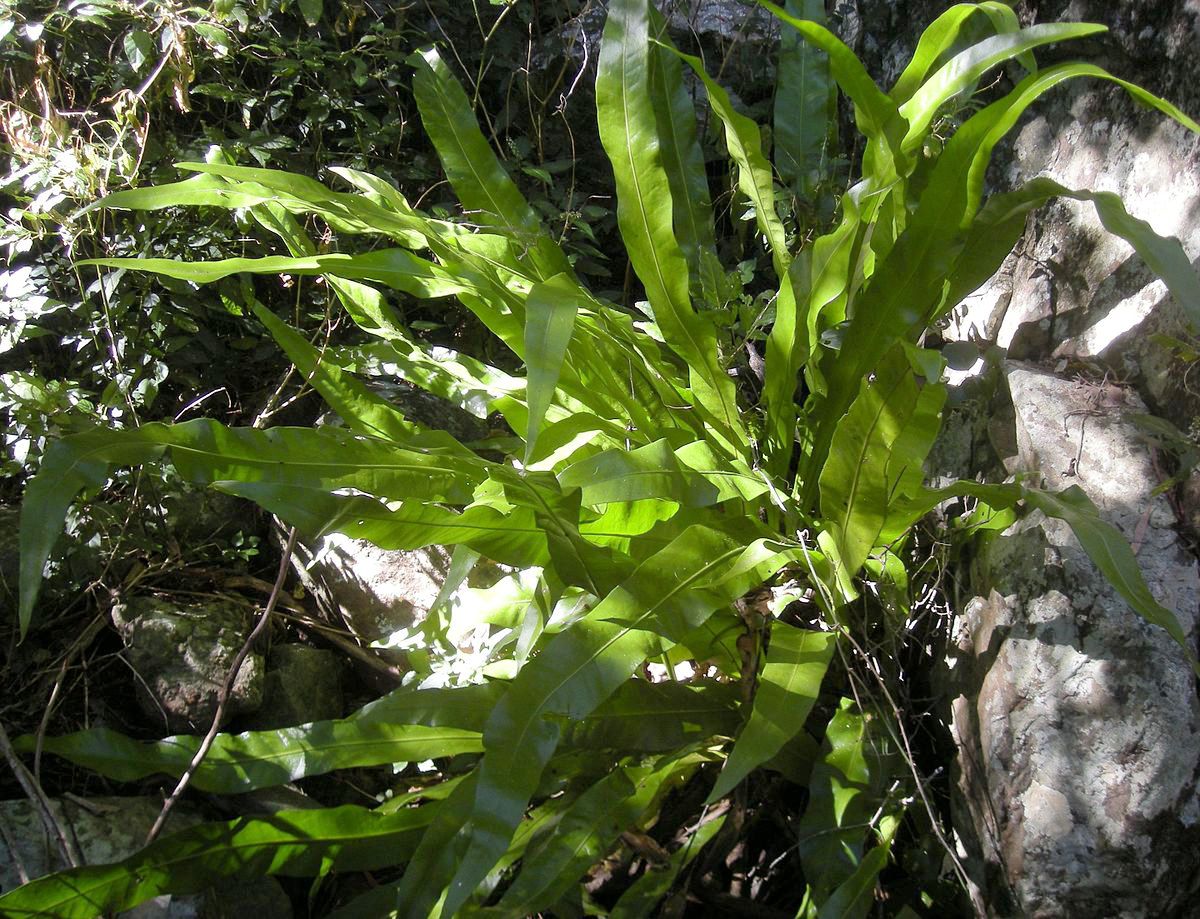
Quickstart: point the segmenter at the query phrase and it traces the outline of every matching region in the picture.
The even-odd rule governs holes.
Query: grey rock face
[[[439,546],[410,551],[382,549],[370,543],[334,533],[310,542],[297,541],[292,558],[292,567],[299,581],[316,600],[323,613],[333,622],[342,621],[359,637],[369,642],[386,639],[395,632],[407,629],[422,619],[432,606],[445,580],[449,565],[449,553]]]
[[[112,618],[125,643],[127,660],[137,675],[138,699],[150,719],[164,719],[169,730],[178,733],[206,731],[215,713],[221,686],[252,625],[247,608],[220,599],[194,604],[147,597],[137,597],[113,607]],[[246,658],[235,681],[227,705],[227,715],[233,716],[253,711],[262,703],[263,669],[262,656],[252,653]]]
[[[1065,524],[1033,515],[983,549],[972,576],[975,597],[960,615],[951,662],[953,727],[960,754],[960,833],[972,838],[977,877],[992,915],[1060,916],[1178,916],[1195,891],[1200,868],[1200,710],[1194,676],[1182,652],[1163,630],[1149,625],[1127,607],[1089,561]],[[1101,511],[1134,544],[1145,577],[1159,602],[1174,612],[1193,643],[1200,596],[1195,560],[1180,542],[1167,500],[1152,493],[1157,480],[1147,452],[1123,414],[1143,408],[1135,396],[1118,388],[1064,380],[1030,367],[1012,366],[1006,372],[1016,420],[1017,455],[1008,459],[1011,470],[1040,471],[1048,482],[1079,482]]]
[[[1112,237],[1102,226],[1093,205],[1069,200],[1055,203],[1032,215],[1025,237],[996,277],[956,310],[952,336],[965,338],[972,330],[1008,349],[1011,357],[1028,360],[1077,359],[1100,362],[1134,383],[1153,410],[1185,429],[1200,410],[1200,381],[1193,364],[1162,342],[1169,338],[1192,342],[1196,335],[1178,305],[1127,244]],[[988,182],[992,190],[1012,189],[1037,176],[1048,176],[1070,187],[1120,193],[1133,215],[1148,222],[1160,234],[1178,237],[1194,265],[1200,255],[1200,137],[1158,113],[1142,108],[1111,82],[1082,79],[1069,81],[1042,97],[1028,110],[1009,142],[999,148]],[[1016,5],[1021,22],[1088,21],[1108,25],[1109,33],[1038,50],[1041,66],[1082,58],[1170,100],[1194,117],[1200,110],[1200,58],[1193,52],[1200,33],[1200,1],[1165,3],[1143,0],[1114,4],[1091,0],[1027,0]],[[946,5],[917,0],[899,4],[864,0],[864,52],[871,70],[889,85],[911,53],[920,31]]]
[[[1081,916],[1193,916],[1200,843],[1200,725],[1194,676],[1173,641],[1129,610],[1092,566],[1064,523],[1033,517],[983,548],[971,577],[975,598],[960,611],[951,668],[953,726],[960,752],[956,830],[966,839],[990,915]],[[1133,544],[1147,581],[1161,604],[1174,611],[1193,642],[1199,594],[1194,557],[1177,536],[1175,516],[1165,497],[1151,494],[1162,478],[1125,414],[1149,409],[1186,430],[1200,409],[1195,369],[1163,345],[1164,337],[1195,340],[1178,306],[1127,245],[1104,232],[1091,205],[1063,201],[1038,212],[1001,272],[957,310],[948,337],[966,339],[973,332],[1008,349],[1008,356],[1059,369],[1059,378],[1032,366],[1008,365],[1014,416],[989,423],[992,447],[1012,470],[1040,470],[1051,489],[1078,483]],[[988,173],[988,191],[1006,191],[1042,174],[1070,187],[1114,191],[1159,233],[1178,236],[1194,265],[1200,250],[1197,136],[1130,101],[1124,91],[1105,81],[1066,82],[1031,107]],[[1037,51],[1042,67],[1068,59],[1087,59],[1174,102],[1191,116],[1200,110],[1200,3],[1139,0],[1116,4],[1090,0],[1023,0],[1014,5],[1022,22],[1091,21],[1109,25],[1108,34]],[[910,57],[922,29],[948,6],[931,0],[860,0],[864,33],[858,47],[870,71],[887,88]],[[976,473],[975,429],[963,427],[937,458],[952,467],[963,454]],[[1142,399],[1115,385],[1078,382],[1070,377],[1079,360],[1135,387]]]
[[[50,802],[58,822],[75,837],[81,857],[87,865],[96,865],[116,862],[139,850],[162,805],[160,800],[135,797],[112,797]],[[292,915],[291,905],[279,884],[272,877],[243,881],[227,881],[204,893],[184,896],[160,895],[120,914],[127,919],[221,919],[226,916],[256,915],[262,919],[286,919]],[[27,800],[0,801],[0,821],[7,835],[0,842],[0,893],[6,893],[23,884],[22,877],[33,879],[67,867],[60,862],[57,849],[47,838],[39,817]],[[201,823],[201,816],[184,802],[173,811],[168,831],[182,830]]]
[[[273,647],[270,652],[261,708],[248,720],[250,728],[259,730],[298,725],[320,720],[330,720],[342,717],[343,701],[338,657],[332,652],[297,644],[281,644]]]

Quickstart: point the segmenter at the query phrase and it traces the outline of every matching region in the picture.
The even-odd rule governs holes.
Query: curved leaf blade
[[[836,633],[801,630],[776,621],[771,628],[770,641],[749,720],[736,742],[707,800],[710,805],[727,794],[755,769],[779,753],[787,743],[800,732],[817,698],[836,643]]]
[[[376,281],[421,298],[438,298],[472,291],[472,287],[443,269],[402,249],[392,248],[358,255],[336,254],[305,256],[266,256],[259,258],[232,258],[206,262],[189,262],[157,258],[109,258],[82,260],[78,264],[148,272],[199,284],[210,283],[238,273],[314,275],[329,275],[355,280]]]
[[[536,442],[555,391],[575,326],[576,316],[583,299],[581,288],[564,275],[558,275],[532,288],[526,301],[525,356],[527,371],[527,385],[528,425],[526,433],[525,464],[529,463],[534,453]]]
[[[699,58],[680,52],[670,46],[658,45],[662,49],[670,51],[690,66],[705,86],[711,108],[724,125],[727,151],[737,166],[738,185],[743,194],[752,202],[759,230],[767,240],[777,275],[783,279],[790,261],[784,229],[776,211],[773,179],[770,166],[762,152],[759,127],[755,122],[735,110],[727,92],[709,76]]]
[[[1088,23],[1042,23],[1013,33],[1001,34],[985,40],[962,52],[944,65],[917,90],[900,108],[900,113],[908,122],[908,130],[903,141],[903,150],[912,152],[923,142],[929,127],[940,108],[955,96],[973,89],[982,74],[1004,61],[1015,58],[1045,44],[1093,35],[1107,30],[1105,26]]]
[[[258,482],[323,489],[350,488],[382,498],[403,498],[416,495],[427,501],[470,502],[475,487],[486,477],[484,462],[465,455],[448,455],[416,448],[406,449],[356,437],[336,429],[274,428],[265,431],[227,428],[206,418],[173,425],[152,422],[136,429],[114,431],[98,430],[70,436],[49,446],[40,469],[27,486],[21,516],[20,620],[24,630],[31,621],[45,563],[63,526],[68,506],[84,488],[101,488],[113,466],[140,464],[157,460],[167,453],[182,476],[193,484],[207,485],[217,481]]]
[[[465,209],[480,223],[512,233],[526,234],[530,252],[528,260],[534,267],[540,280],[548,280],[558,274],[570,274],[572,269],[561,249],[542,229],[538,218],[500,163],[479,128],[466,95],[435,49],[430,48],[409,58],[417,69],[413,87],[423,125],[430,136],[448,177]]]
[[[311,875],[327,870],[375,870],[404,861],[415,848],[421,832],[433,817],[433,807],[412,809],[385,816],[350,805],[331,809],[284,812],[261,818],[242,818],[224,823],[206,824],[165,837],[116,864],[77,868],[39,878],[0,897],[0,914],[14,918],[54,916],[58,919],[90,919],[94,916],[128,909],[162,893],[196,893],[225,877],[251,878],[266,875]]]
[[[741,454],[748,443],[738,412],[733,384],[718,360],[715,330],[708,320],[696,314],[690,303],[688,263],[674,234],[672,193],[662,162],[656,115],[650,97],[648,0],[617,0],[609,5],[596,82],[597,112],[601,140],[613,168],[618,194],[618,222],[633,268],[645,287],[654,318],[668,344],[688,363],[693,398],[698,408],[705,412],[726,446]]]
[[[289,783],[298,779],[341,769],[424,761],[428,759],[483,751],[482,736],[478,731],[418,724],[396,724],[349,719],[233,735],[220,733],[195,773],[191,784],[199,790],[223,794],[236,794]],[[185,734],[153,742],[135,741],[111,729],[101,728],[45,739],[42,749],[118,781],[132,782],[158,773],[178,777],[187,769],[202,739]],[[35,739],[25,736],[14,743],[19,750],[33,751]]]

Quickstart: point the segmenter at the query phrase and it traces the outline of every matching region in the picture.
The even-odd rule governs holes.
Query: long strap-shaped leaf
[[[1027,215],[1053,198],[1064,197],[1092,203],[1105,229],[1129,243],[1145,264],[1160,277],[1192,323],[1200,324],[1200,282],[1178,238],[1159,236],[1147,222],[1129,214],[1121,198],[1114,193],[1070,189],[1048,178],[1039,178],[1030,181],[1016,191],[993,197],[981,211],[971,229],[950,277],[949,294],[942,307],[947,310],[949,297],[956,297],[955,304],[976,289],[997,270],[1003,259],[1000,249],[1006,244],[1009,252],[1022,232]]]
[[[1007,134],[1030,105],[1048,91],[1066,80],[1078,77],[1092,77],[1111,81],[1122,87],[1139,103],[1155,109],[1194,132],[1200,133],[1200,125],[1172,104],[1091,64],[1072,62],[1051,68],[1025,78],[1012,92],[970,118],[954,135],[939,160],[921,204],[931,212],[940,211],[945,221],[967,227],[978,210],[983,193],[985,175],[995,146]]]
[[[872,144],[880,173],[887,180],[907,173],[900,145],[905,125],[893,102],[870,77],[862,63],[848,46],[826,28],[818,23],[797,18],[768,0],[758,0],[759,4],[796,31],[802,39],[827,55],[830,72],[839,87],[853,101],[857,126]]]
[[[580,306],[580,288],[563,274],[534,287],[530,292],[526,305],[525,350],[527,377],[528,426],[526,433],[525,463],[529,462],[534,452],[536,441],[554,394]]]
[[[675,54],[690,66],[703,83],[707,91],[710,106],[724,126],[727,151],[737,166],[738,187],[754,206],[756,222],[760,232],[767,240],[777,276],[784,277],[791,258],[787,248],[785,231],[776,210],[773,178],[770,165],[762,151],[759,127],[754,121],[736,111],[726,91],[709,76],[700,58],[680,52],[669,46],[659,45]]]
[[[102,488],[112,467],[156,461],[166,453],[184,478],[198,485],[221,480],[303,485],[329,491],[345,487],[382,497],[401,498],[416,494],[429,501],[470,502],[475,485],[485,477],[485,462],[468,457],[399,447],[355,437],[347,432],[328,429],[276,428],[265,431],[227,428],[212,420],[200,419],[176,425],[152,423],[133,430],[113,431],[97,430],[65,438],[49,446],[40,469],[27,486],[21,520],[20,619],[22,634],[28,627],[41,582],[43,567],[61,530],[69,505],[84,488]]]
[[[233,258],[207,262],[188,262],[156,258],[113,258],[81,260],[78,264],[149,272],[196,283],[210,283],[238,273],[312,275],[326,274],[347,278],[379,282],[421,298],[433,298],[453,295],[473,289],[470,285],[448,274],[437,266],[402,249],[387,249],[361,255],[334,254],[296,257],[270,256],[259,258]]]
[[[345,309],[357,325],[368,333],[388,340],[399,339],[407,340],[408,336],[393,311],[376,288],[348,279],[329,276],[330,285]],[[260,225],[279,236],[283,240],[294,257],[313,256],[317,254],[316,246],[291,213],[281,206],[273,202],[250,208],[250,213]]]
[[[557,244],[542,228],[536,215],[503,168],[479,128],[466,95],[435,49],[430,48],[409,58],[417,69],[413,87],[423,125],[430,136],[452,186],[472,221],[526,235],[529,248],[528,262],[534,267],[539,280],[546,281],[558,274],[573,274],[570,264]]]
[[[469,232],[465,227],[432,220],[411,210],[400,213],[362,195],[337,193],[312,180],[286,172],[214,163],[181,163],[181,168],[265,187],[277,193],[275,200],[289,210],[316,213],[336,228],[358,233],[384,233],[406,246],[420,239],[443,264],[426,269],[415,255],[386,249],[387,256],[374,253],[351,257],[361,261],[343,266],[347,277],[377,281],[406,291],[413,281],[405,278],[406,273],[420,278],[430,270],[443,286],[440,294],[453,293],[518,356],[522,356],[523,300],[511,289],[515,276],[525,287],[538,279],[524,270],[512,256],[512,242],[507,236]],[[134,194],[118,193],[99,203],[138,208],[144,200],[138,197]],[[227,206],[220,200],[211,201],[218,206]]]
[[[219,735],[191,781],[197,789],[224,794],[235,794],[288,783],[307,776],[320,775],[334,770],[412,762],[483,751],[482,736],[478,731],[457,728],[346,719],[264,731]],[[202,739],[195,736],[179,736],[152,743],[138,742],[110,729],[102,728],[44,739],[42,749],[119,781],[130,782],[160,773],[179,777],[186,771]],[[27,737],[15,742],[18,748],[32,753],[35,738]]]
[[[412,809],[385,816],[352,805],[329,809],[292,811],[259,818],[242,818],[224,823],[205,824],[166,837],[115,864],[77,868],[39,878],[0,897],[0,915],[17,919],[52,916],[56,919],[85,919],[126,910],[163,893],[198,893],[219,880],[234,877],[245,879],[267,875],[313,876],[328,870],[374,870],[400,863],[414,850],[436,807]]]
[[[772,626],[769,645],[748,721],[732,750],[707,801],[713,803],[727,794],[756,768],[778,754],[785,744],[800,732],[817,698],[836,643],[836,633],[800,630],[777,622]]]
[[[546,765],[560,741],[564,719],[583,719],[626,680],[643,661],[663,648],[662,639],[646,629],[653,624],[675,631],[671,623],[701,623],[717,608],[728,603],[781,566],[793,550],[774,547],[761,540],[747,547],[717,531],[693,526],[660,553],[645,562],[619,589],[605,598],[586,619],[557,636],[523,668],[488,722],[475,806],[466,829],[471,843],[453,878],[439,878],[438,889],[448,886],[443,915],[452,915],[503,854]],[[415,883],[409,894],[419,895]]]
[[[1110,76],[1097,68],[1071,64],[1029,77],[1007,97],[972,118],[952,139],[924,191],[918,210],[859,300],[842,348],[824,362],[828,393],[819,411],[812,414],[815,430],[810,463],[823,464],[836,426],[857,392],[858,385],[892,344],[935,318],[939,312],[952,307],[992,276],[1017,240],[1027,214],[1053,196],[1067,196],[1094,202],[1107,229],[1129,242],[1148,265],[1161,276],[1188,314],[1200,317],[1200,286],[1177,240],[1160,237],[1145,223],[1129,215],[1117,195],[1070,190],[1048,179],[1036,179],[1017,191],[996,197],[976,218],[974,212],[988,158],[1002,134],[1037,95],[1072,75]],[[1200,127],[1170,105],[1138,89],[1135,96],[1194,129]],[[804,474],[807,504],[815,495],[815,468],[809,465]]]
[[[485,505],[470,506],[460,513],[432,503],[424,504],[416,500],[392,508],[370,497],[332,494],[326,489],[285,483],[252,481],[221,481],[214,484],[220,491],[247,498],[310,536],[339,533],[367,541],[386,549],[412,550],[432,545],[466,545],[495,561],[519,567],[541,567],[550,562],[546,533],[538,524],[532,511],[521,507],[507,514]]]
[[[348,177],[391,205],[391,210],[368,196],[336,193],[311,180],[283,172],[217,163],[181,165],[204,173],[203,184],[195,179],[166,187],[118,193],[101,202],[115,207],[146,208],[166,206],[173,198],[219,206],[244,205],[267,228],[281,237],[292,251],[292,257],[187,264],[168,260],[110,260],[104,265],[151,271],[198,282],[215,280],[238,271],[326,274],[351,316],[365,331],[401,343],[410,351],[415,347],[373,291],[356,282],[365,280],[383,284],[423,297],[455,295],[519,357],[525,357],[526,298],[537,277],[521,268],[509,237],[465,232],[464,228],[418,215],[386,182],[356,172]],[[554,282],[581,310],[571,359],[565,362],[560,386],[594,412],[605,413],[618,404],[631,431],[647,432],[684,425],[699,433],[702,425],[673,379],[675,371],[605,311],[570,275],[563,273]],[[384,232],[406,245],[428,246],[443,263],[439,265],[397,248],[358,255],[317,256],[288,211],[310,211],[341,227],[352,223],[355,232]],[[228,195],[243,188],[254,192],[232,202]],[[644,360],[630,360],[629,343]],[[674,406],[664,416],[663,405]]]
[[[836,96],[827,54],[804,41],[794,32],[785,30],[779,46],[777,83],[773,109],[774,137],[773,162],[780,176],[801,199],[811,198],[831,156],[827,146],[836,127]],[[823,0],[788,0],[784,5],[787,12],[795,18],[825,24],[825,5]]]
[[[739,455],[745,453],[748,442],[738,411],[733,383],[718,360],[715,331],[709,320],[697,315],[691,306],[687,262],[674,234],[671,185],[662,166],[656,116],[650,96],[648,0],[617,0],[609,5],[596,82],[597,110],[601,139],[614,171],[618,195],[618,223],[633,267],[644,286],[656,321],[670,347],[688,363],[695,408],[703,413],[726,448]]]
[[[792,259],[787,247],[785,231],[776,211],[773,177],[770,166],[762,152],[759,128],[753,121],[735,110],[727,93],[707,73],[700,59],[669,49],[687,63],[704,83],[712,109],[724,125],[727,150],[737,166],[738,187],[753,204],[760,233],[766,238],[780,286],[775,302],[776,320],[767,347],[765,398],[768,408],[767,469],[774,474],[784,474],[790,461],[795,439],[795,393],[800,363],[795,345],[797,306],[790,270]]]
[[[255,314],[284,350],[304,379],[317,390],[334,411],[338,413],[352,429],[369,436],[398,441],[410,440],[419,433],[419,428],[407,420],[401,412],[385,400],[371,392],[360,382],[330,362],[322,360],[319,352],[306,339],[256,300],[250,304]],[[457,442],[448,436],[437,439],[443,447],[458,447]]]
[[[1106,31],[1106,26],[1088,23],[1042,23],[1014,33],[1000,34],[979,43],[955,56],[924,82],[921,86],[899,109],[910,125],[904,139],[904,151],[913,152],[924,140],[928,129],[938,111],[947,101],[960,94],[972,90],[981,76],[995,66],[1045,44],[1083,37]]]
[[[936,64],[954,45],[965,23],[978,11],[988,15],[998,33],[1011,33],[1019,30],[1019,22],[1011,8],[993,0],[982,3],[958,3],[941,13],[923,32],[912,56],[889,93],[897,105],[906,103],[925,81]],[[1021,62],[1031,71],[1036,70],[1032,57],[1022,57]]]
[[[718,257],[710,191],[706,174],[703,150],[700,145],[693,101],[683,82],[680,60],[671,51],[665,21],[656,9],[651,9],[651,28],[657,43],[650,48],[651,98],[656,113],[662,163],[671,191],[675,233],[688,265],[694,298],[717,307],[722,268]]]
[[[492,707],[503,694],[503,684],[482,684],[451,688],[393,691],[346,718],[263,731],[219,735],[192,779],[196,788],[220,794],[237,794],[335,770],[423,760],[483,751],[482,732]],[[647,753],[666,752],[733,728],[735,715],[732,688],[719,685],[692,687],[676,683],[657,685],[632,679],[587,719],[575,726],[564,738],[565,748],[614,749]],[[158,773],[178,777],[187,769],[201,738],[183,735],[152,742],[134,740],[107,727],[42,739],[42,750],[121,782],[133,782]],[[17,752],[34,752],[37,738],[26,735],[12,741]]]

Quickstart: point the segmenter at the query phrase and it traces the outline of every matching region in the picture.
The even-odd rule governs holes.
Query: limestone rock
[[[136,797],[105,797],[50,802],[59,824],[74,834],[82,860],[92,866],[120,861],[140,849],[163,804],[159,799]],[[226,916],[256,915],[262,919],[286,919],[293,914],[289,901],[279,884],[272,878],[223,881],[207,892],[190,895],[160,895],[120,914],[128,919],[222,919]],[[0,843],[0,893],[7,893],[22,884],[21,875],[33,879],[64,868],[56,847],[47,840],[42,821],[27,800],[0,801],[0,821],[6,835]],[[186,829],[201,823],[201,816],[184,801],[173,810],[167,833]]]
[[[1032,216],[1025,236],[998,274],[957,309],[949,336],[962,339],[974,332],[1008,349],[1010,357],[1027,360],[1076,359],[1101,362],[1135,384],[1152,409],[1185,430],[1200,411],[1200,380],[1187,350],[1170,342],[1193,343],[1196,333],[1178,305],[1127,244],[1106,233],[1092,205],[1068,200],[1050,205]],[[989,178],[989,191],[1008,191],[1039,175],[1053,178],[1068,187],[1118,192],[1133,215],[1146,221],[1160,234],[1178,237],[1194,265],[1200,255],[1200,137],[1156,112],[1141,107],[1108,81],[1081,79],[1067,82],[1035,102],[997,153]],[[1200,58],[1193,52],[1200,29],[1200,1],[1170,3],[1137,0],[1116,4],[1092,0],[1028,0],[1015,4],[1021,23],[1087,21],[1108,25],[1108,33],[1037,50],[1040,66],[1082,58],[1143,86],[1194,116],[1200,111]],[[946,5],[925,0],[861,0],[865,33],[861,50],[871,73],[889,86],[911,54],[921,31]],[[1023,75],[1013,66],[1010,81]]]
[[[368,642],[385,640],[394,633],[408,629],[421,620],[433,605],[447,574],[450,556],[447,550],[435,546],[411,551],[382,549],[366,541],[332,533],[311,541],[297,540],[292,557],[293,570],[306,591],[313,596],[324,614],[333,622],[343,622],[360,638]]]
[[[227,601],[185,602],[137,596],[113,608],[111,619],[125,642],[127,659],[136,674],[137,695],[147,715],[156,721],[165,720],[168,730],[178,733],[206,731],[216,711],[220,689],[235,658],[250,631],[251,621],[247,608]],[[245,660],[234,683],[226,709],[228,717],[253,711],[262,703],[263,667],[261,655],[251,653]]]
[[[983,548],[972,575],[974,598],[959,617],[952,657],[953,729],[959,748],[959,833],[970,838],[977,878],[992,916],[1184,916],[1200,877],[1200,704],[1187,658],[1162,629],[1150,625],[1130,610],[1092,565],[1065,524],[1033,515]],[[1032,367],[1012,366],[1006,371],[1016,424],[1017,455],[1009,459],[1011,470],[1040,471],[1048,484],[1077,482],[1136,548],[1140,565],[1157,600],[1174,612],[1194,646],[1200,591],[1195,560],[1180,541],[1165,497],[1152,495],[1157,478],[1145,448],[1124,415],[1142,408],[1136,396],[1119,388],[1061,379]]]
[[[248,721],[248,726],[255,730],[292,726],[316,721],[337,719],[343,716],[343,700],[338,656],[329,651],[298,644],[281,644],[273,647],[269,655],[262,706]]]

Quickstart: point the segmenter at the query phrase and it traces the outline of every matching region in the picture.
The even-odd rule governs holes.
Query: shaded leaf
[[[777,82],[773,108],[774,130],[774,166],[785,181],[801,199],[811,197],[818,181],[824,177],[831,153],[826,149],[835,126],[836,108],[835,87],[831,79],[827,54],[804,41],[796,33],[786,30],[780,41]],[[825,5],[823,0],[787,0],[783,7],[793,18],[825,24]]]
[[[318,775],[339,769],[413,762],[463,753],[483,752],[482,737],[477,731],[422,725],[346,719],[233,735],[220,733],[191,781],[195,788],[227,795],[288,783],[310,775]],[[178,777],[186,770],[202,738],[183,735],[152,742],[135,741],[111,729],[101,728],[45,739],[43,749],[116,780],[130,782],[159,773]],[[33,737],[18,738],[17,748],[30,753],[34,748]]]
[[[525,353],[527,376],[528,425],[526,435],[525,462],[530,461],[548,408],[552,400],[564,358],[574,329],[576,314],[580,304],[579,287],[564,276],[560,275],[532,287],[526,302]]]
[[[128,909],[161,893],[198,893],[219,880],[232,878],[247,879],[267,875],[310,876],[326,870],[373,870],[401,862],[414,850],[422,831],[433,817],[432,809],[407,810],[386,817],[352,805],[330,809],[283,812],[266,817],[239,819],[223,823],[201,825],[163,838],[115,864],[77,868],[41,877],[0,897],[0,914],[10,918],[54,916],[58,919],[91,919],[96,915]]]
[[[800,630],[776,621],[771,628],[769,645],[746,727],[738,738],[707,800],[709,804],[725,796],[751,772],[779,753],[788,742],[800,732],[817,698],[836,643],[836,633]]]

